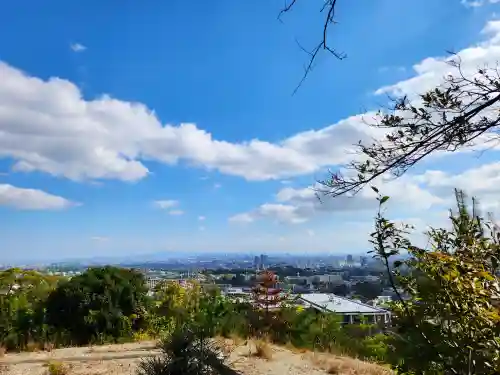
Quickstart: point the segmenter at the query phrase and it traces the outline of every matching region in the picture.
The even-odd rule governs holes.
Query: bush
[[[255,351],[251,354],[256,357],[261,358],[268,360],[271,360],[273,356],[273,351],[271,347],[266,341],[262,340],[256,340],[254,343],[255,347]]]
[[[73,278],[69,281],[58,286],[48,297],[46,306],[47,316],[47,322],[56,330],[70,333],[70,340],[76,344],[101,343],[117,340],[126,337],[132,339],[133,333],[147,327],[147,311],[149,307],[147,292],[142,274],[134,271],[112,267],[104,267],[100,268],[91,268],[81,275]]]
[[[68,375],[69,371],[68,367],[61,362],[56,361],[52,361],[48,363],[47,374],[48,375]]]
[[[139,366],[138,375],[210,375],[227,374],[234,373],[224,363],[226,359],[223,350],[216,345],[214,341],[207,338],[202,331],[195,332],[191,330],[183,328],[175,331],[170,337],[163,339],[160,343],[161,355],[157,357],[148,358],[142,361]]]

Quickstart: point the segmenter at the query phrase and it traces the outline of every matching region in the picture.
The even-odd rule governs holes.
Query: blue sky
[[[84,2],[19,0],[0,4],[0,166],[0,237],[3,241],[0,262],[141,254],[175,251],[292,252],[362,252],[368,249],[366,238],[374,212],[368,192],[354,203],[343,200],[319,206],[310,196],[310,186],[330,168],[339,168],[348,158],[346,148],[367,134],[357,116],[385,104],[386,98],[375,91],[417,93],[437,83],[443,68],[439,60],[448,49],[464,54],[471,69],[482,63],[499,61],[500,27],[495,21],[500,7],[495,1],[425,0],[404,1],[390,0],[363,1],[360,7],[341,0],[337,11],[339,24],[330,31],[331,44],[349,55],[343,62],[323,54],[297,94],[291,94],[300,80],[307,57],[296,45],[312,46],[321,37],[322,15],[314,1],[302,1],[280,22],[276,19],[284,1],[114,1],[89,0]],[[486,206],[496,208],[492,181],[500,175],[496,150],[485,155],[465,154],[435,158],[418,167],[409,176],[385,189],[394,196],[392,211],[394,217],[427,224],[441,221],[455,185],[483,198]],[[483,174],[492,179],[487,187],[470,185],[471,177]],[[431,176],[429,169],[442,173],[437,181]]]

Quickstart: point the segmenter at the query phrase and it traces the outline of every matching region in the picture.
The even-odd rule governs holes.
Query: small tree
[[[251,319],[251,323],[254,329],[256,335],[261,335],[269,331],[275,322],[276,316],[275,311],[283,307],[288,299],[288,296],[282,293],[282,289],[277,287],[278,278],[273,272],[265,270],[261,272],[257,275],[255,284],[252,290],[253,298],[252,302],[254,310],[253,319]]]
[[[267,312],[271,309],[279,306],[288,298],[280,293],[284,290],[277,287],[278,280],[276,275],[271,271],[262,271],[257,275],[255,284],[252,289],[253,297],[253,302],[256,308],[263,309]]]
[[[385,218],[381,209],[376,217],[376,230],[371,234],[375,255],[384,261],[392,286],[400,299],[393,304],[395,328],[391,342],[394,356],[393,364],[400,374],[498,374],[500,370],[500,319],[499,310],[491,304],[500,297],[499,279],[496,275],[499,266],[500,248],[498,237],[491,225],[480,218],[475,208],[471,214],[466,207],[463,193],[457,192],[458,214],[450,213],[452,229],[430,229],[429,234],[430,249],[424,249],[414,246],[406,237],[407,226],[399,227]],[[396,261],[392,270],[388,259],[401,251],[408,252],[409,258],[405,261]],[[395,285],[396,278],[410,300],[403,300]],[[398,270],[404,263],[412,272],[403,277]],[[381,208],[389,197],[378,197]]]

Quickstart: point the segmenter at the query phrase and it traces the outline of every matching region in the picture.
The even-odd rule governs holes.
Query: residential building
[[[148,289],[153,290],[156,286],[157,284],[163,280],[162,278],[154,277],[147,277],[146,280],[146,284],[148,288]]]
[[[375,307],[343,297],[337,296],[333,294],[319,293],[301,294],[297,301],[306,307],[315,309],[321,312],[338,314],[342,316],[344,323],[349,324],[360,322],[362,317],[373,323],[388,324],[391,318],[391,313],[387,310]]]

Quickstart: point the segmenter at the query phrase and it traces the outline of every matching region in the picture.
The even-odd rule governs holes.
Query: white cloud
[[[143,160],[153,160],[173,165],[183,160],[190,164],[251,180],[275,179],[283,181],[294,176],[309,174],[333,165],[340,165],[352,159],[353,144],[360,140],[367,141],[382,134],[366,126],[365,121],[370,121],[372,114],[353,116],[321,129],[304,131],[275,143],[254,139],[238,144],[216,139],[209,133],[192,124],[169,125],[161,123],[154,113],[143,104],[121,101],[105,95],[91,100],[85,100],[77,86],[67,80],[56,78],[45,80],[30,76],[7,64],[0,63],[2,82],[0,86],[0,157],[14,160],[13,170],[25,172],[38,171],[78,181],[87,180],[116,179],[126,181],[135,181],[145,177],[150,173]],[[355,200],[345,197],[321,205],[310,190],[285,188],[278,193],[275,202],[268,202],[247,213],[236,215],[229,221],[246,223],[265,217],[284,222],[300,223],[309,220],[315,213],[367,209],[373,200],[370,192],[362,193]],[[415,77],[378,89],[376,94],[392,93],[406,94],[412,97],[437,85],[450,70],[442,58],[427,58],[414,66]],[[484,64],[494,65],[500,58],[500,21],[490,21],[483,30],[487,38],[484,42],[462,50],[458,54],[462,60],[464,71],[469,72]],[[439,199],[408,178],[389,185],[384,192],[411,208],[422,209],[416,206],[439,204]],[[175,206],[174,201],[159,201],[155,203],[161,209],[169,209]]]
[[[500,2],[500,0],[461,0],[461,4],[469,8],[475,8],[480,7],[486,4],[495,4]]]
[[[307,221],[319,214],[330,213],[340,213],[348,211],[366,211],[373,213],[377,206],[376,193],[369,187],[362,190],[354,197],[346,195],[333,199],[329,196],[324,194],[325,188],[317,184],[316,185],[298,189],[289,187],[279,190],[275,198],[278,203],[266,203],[249,212],[238,214],[247,218],[247,223],[260,219],[270,219],[285,223],[299,224]],[[417,182],[409,175],[389,182],[379,179],[372,184],[377,186],[383,194],[391,196],[390,205],[405,207],[405,211],[412,212],[424,211],[447,202],[444,198],[437,196],[419,186]],[[453,190],[449,189],[448,194]]]
[[[87,47],[82,44],[78,43],[71,43],[70,46],[71,50],[78,53],[78,52],[82,52],[88,49],[87,48]]]
[[[0,184],[0,205],[14,208],[22,210],[63,210],[80,204],[61,197],[40,190],[21,188],[13,186],[9,184]]]
[[[198,220],[201,221],[203,221],[207,218],[204,216],[198,216]]]
[[[360,116],[355,116],[320,130],[302,132],[277,143],[272,143],[254,139],[240,144],[214,139],[211,134],[193,124],[165,125],[160,122],[154,113],[143,104],[117,100],[105,95],[91,100],[85,100],[77,86],[67,80],[56,78],[45,80],[30,76],[7,64],[0,62],[0,74],[2,81],[0,88],[0,158],[12,158],[15,162],[13,170],[25,172],[40,171],[56,176],[62,176],[74,180],[117,179],[125,181],[136,181],[147,176],[149,171],[142,160],[153,160],[173,165],[181,160],[203,167],[250,180],[278,179],[315,172],[325,166],[346,162],[351,158],[345,151],[360,139],[368,139],[370,135]]]
[[[219,183],[216,183],[213,185],[214,189],[218,189],[222,187],[223,186]]]
[[[488,210],[500,210],[500,162],[492,162],[476,168],[469,169],[457,174],[451,174],[444,171],[434,170],[429,170],[414,178],[419,182],[425,184],[429,189],[437,194],[443,195],[455,188],[464,190],[466,194],[478,198],[481,208]],[[452,203],[452,198],[449,202]]]
[[[254,219],[251,214],[245,213],[241,213],[243,214],[238,214],[233,216],[229,218],[229,222],[234,223],[250,223],[254,221]]]
[[[411,98],[417,98],[419,94],[423,93],[434,88],[442,82],[444,77],[455,72],[454,70],[447,62],[458,57],[461,61],[461,67],[464,73],[468,75],[476,73],[478,67],[488,65],[492,67],[496,66],[500,58],[500,20],[494,20],[487,23],[482,32],[488,38],[484,41],[476,45],[469,47],[457,52],[455,56],[441,57],[429,57],[414,65],[413,68],[416,74],[414,77],[376,90],[376,95],[387,93],[399,95],[407,95]]]
[[[171,210],[167,213],[169,213],[169,215],[177,216],[185,214],[183,210]]]
[[[97,242],[105,242],[109,241],[109,237],[101,236],[95,236],[91,237],[91,240]]]
[[[134,182],[150,174],[144,160],[152,160],[172,165],[182,161],[211,170],[256,181],[273,179],[282,180],[323,170],[330,166],[341,165],[352,160],[353,144],[381,136],[385,132],[367,127],[366,122],[372,121],[373,113],[353,116],[321,129],[304,131],[274,143],[256,139],[238,143],[215,139],[212,135],[193,124],[183,123],[177,126],[161,123],[154,113],[143,104],[123,101],[105,95],[91,100],[85,100],[77,86],[67,80],[56,78],[45,80],[30,76],[7,64],[0,62],[0,74],[2,81],[0,88],[0,158],[9,158],[15,161],[13,170],[27,172],[38,171],[75,180],[115,179]],[[442,58],[428,58],[413,67],[416,75],[409,79],[378,89],[377,93],[399,93],[414,96],[436,86],[450,70]],[[485,28],[486,41],[458,52],[465,70],[469,71],[487,63],[494,64],[500,60],[500,21],[490,21]]]
[[[161,209],[168,209],[177,206],[179,203],[179,201],[175,200],[158,200],[154,202],[154,204],[155,206]]]

